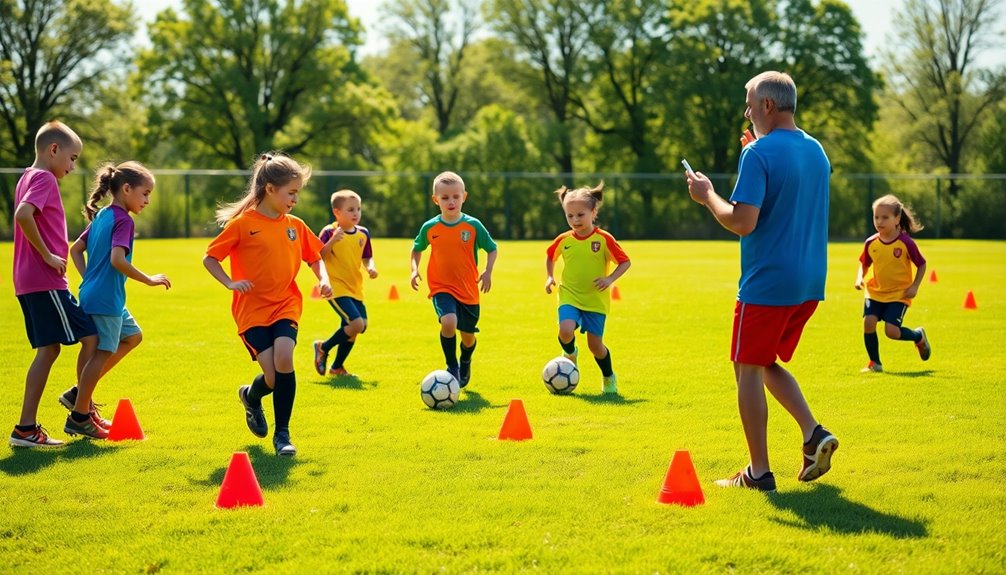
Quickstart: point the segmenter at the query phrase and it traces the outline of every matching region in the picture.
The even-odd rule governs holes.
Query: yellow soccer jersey
[[[610,273],[610,263],[618,264],[628,261],[628,257],[611,234],[597,227],[586,237],[579,237],[571,230],[559,235],[547,249],[547,255],[554,261],[562,257],[564,261],[564,266],[558,292],[560,305],[569,304],[581,310],[607,314],[610,307],[610,290],[599,291],[593,283],[595,279],[606,276]]]
[[[332,286],[333,297],[349,297],[363,301],[363,260],[373,258],[369,229],[357,225],[353,232],[344,231],[344,235],[341,240],[332,244],[331,251],[324,260]],[[323,244],[328,242],[334,233],[336,224],[330,224],[321,231],[319,238]]]
[[[904,292],[914,281],[913,264],[917,269],[926,263],[915,242],[909,235],[902,233],[890,243],[885,243],[876,233],[866,240],[860,260],[865,269],[870,269],[870,274],[866,276],[866,286],[869,299],[885,303],[899,301],[910,306],[911,300],[902,297]]]

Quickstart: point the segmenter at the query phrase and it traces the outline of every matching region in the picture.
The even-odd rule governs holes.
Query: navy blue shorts
[[[257,326],[250,328],[240,335],[243,342],[250,354],[253,361],[257,361],[257,356],[274,346],[274,341],[280,337],[288,337],[297,342],[298,323],[289,319],[281,319],[268,326]]]
[[[73,345],[83,338],[97,334],[97,329],[91,317],[82,310],[76,300],[68,290],[50,290],[41,292],[34,292],[17,296],[24,316],[27,335],[32,348],[36,349],[54,344]]]
[[[479,304],[471,305],[458,302],[456,298],[450,294],[446,293],[435,293],[432,298],[433,304],[439,320],[445,315],[454,313],[457,317],[457,329],[462,332],[469,333],[478,333],[477,324],[479,320],[480,312]]]
[[[865,300],[863,317],[874,316],[886,323],[901,326],[908,307],[905,303],[899,301],[889,302],[879,302],[868,298]]]
[[[360,300],[346,296],[343,296],[327,300],[330,305],[339,316],[341,320],[341,327],[343,327],[355,319],[360,318],[367,321],[367,311],[364,303]],[[366,331],[366,325],[363,330]]]

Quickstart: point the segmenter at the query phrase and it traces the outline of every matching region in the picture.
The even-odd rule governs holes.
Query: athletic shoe
[[[578,348],[574,348],[574,351],[571,353],[563,353],[563,357],[572,361],[576,366],[578,355]]]
[[[883,367],[880,363],[874,362],[871,360],[868,365],[860,370],[862,374],[863,373],[873,372],[882,373],[883,371]]]
[[[99,408],[104,406],[101,404],[96,404],[91,400],[90,407],[90,414],[95,424],[106,429],[110,429],[112,425],[112,421],[101,417]],[[69,389],[59,396],[59,403],[65,408],[72,411],[74,407],[78,392],[77,386],[74,386]]]
[[[262,438],[266,437],[268,432],[268,426],[261,404],[257,407],[252,406],[247,398],[247,394],[250,389],[250,385],[239,386],[238,395],[246,413],[246,423],[250,431],[256,436]]]
[[[814,430],[810,440],[803,445],[803,466],[798,476],[799,481],[812,481],[828,472],[831,467],[831,459],[839,444],[838,439],[822,426],[818,425]]]
[[[13,447],[21,447],[32,448],[59,447],[64,445],[63,441],[50,438],[47,431],[40,425],[36,424],[33,430],[25,431],[19,431],[16,427],[12,432],[8,443]]]
[[[328,372],[328,376],[347,377],[355,377],[355,375],[349,372],[343,367],[335,368],[337,367],[332,367]]]
[[[467,386],[471,378],[471,361],[461,361],[459,364],[459,369],[458,378],[461,389]]]
[[[107,439],[110,431],[96,424],[92,418],[89,418],[83,422],[78,422],[73,419],[72,415],[68,415],[64,427],[64,432],[72,436],[80,435],[94,439]]]
[[[324,351],[322,346],[323,342],[320,340],[316,340],[313,342],[314,356],[314,366],[318,374],[324,376],[326,373],[326,367],[328,356],[328,352]]]
[[[455,365],[456,366],[446,366],[446,370],[460,382],[460,370],[459,366]]]
[[[296,455],[297,450],[294,445],[291,445],[289,431],[283,430],[277,430],[274,435],[273,441],[274,447],[278,456],[285,456],[287,457]]]
[[[920,327],[916,330],[921,336],[920,341],[916,343],[916,347],[923,362],[929,359],[931,354],[931,346],[925,332],[924,328]]]
[[[616,381],[616,376],[613,372],[611,376],[604,376],[602,384],[602,392],[605,394],[618,394],[618,391]]]
[[[751,489],[766,492],[774,492],[776,489],[776,484],[774,476],[772,472],[767,472],[759,478],[752,478],[750,466],[748,466],[743,470],[738,472],[730,478],[716,480],[715,484],[721,487],[737,487]]]

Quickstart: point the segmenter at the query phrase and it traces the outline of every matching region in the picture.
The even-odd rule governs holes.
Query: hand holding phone
[[[689,164],[686,159],[682,159],[681,162],[685,169],[690,175],[694,176],[695,174],[694,170],[693,170]]]

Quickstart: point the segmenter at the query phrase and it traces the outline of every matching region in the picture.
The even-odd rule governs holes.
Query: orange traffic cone
[[[973,292],[969,291],[964,302],[963,307],[966,309],[977,309],[977,304]]]
[[[930,275],[929,279],[931,283],[936,283],[938,282],[938,278],[936,273],[934,269]]]
[[[399,294],[396,286],[395,285],[391,285],[389,292],[388,299],[391,300],[399,300]]]
[[[231,460],[223,480],[216,504],[216,508],[232,508],[238,506],[261,506],[265,503],[261,490],[247,452],[235,452],[232,456]]]
[[[320,299],[322,298],[319,286],[316,285],[312,287],[311,297],[314,299]]]
[[[144,440],[145,436],[129,399],[120,399],[113,417],[113,422],[107,439],[111,441],[134,440]]]
[[[520,441],[532,438],[532,431],[521,399],[513,399],[510,404],[500,431],[498,436],[498,440],[515,440]]]
[[[611,298],[613,300],[621,300],[621,297],[619,289],[617,285],[612,288]]]
[[[687,450],[677,450],[674,455],[657,501],[666,504],[678,504],[686,506],[694,506],[704,503],[704,496],[689,454]]]

